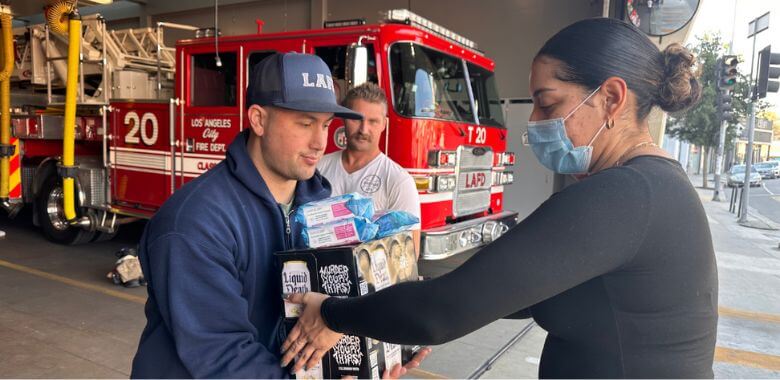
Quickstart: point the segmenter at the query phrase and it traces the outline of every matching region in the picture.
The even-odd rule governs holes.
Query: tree
[[[696,56],[702,95],[700,102],[689,110],[670,115],[668,126],[668,133],[681,140],[700,146],[703,176],[703,187],[707,187],[708,158],[713,147],[717,147],[720,130],[720,121],[717,109],[718,90],[717,60],[727,53],[728,47],[722,40],[718,33],[711,34],[706,33],[702,36],[697,38],[695,43],[686,47]],[[726,138],[726,149],[730,147],[736,134],[736,125],[741,122],[747,124],[746,120],[749,116],[750,96],[750,81],[746,75],[740,74],[732,92],[732,104],[734,117],[727,121]],[[766,108],[767,105],[764,101],[757,103],[757,113]],[[740,61],[744,63],[744,58],[740,56]]]
[[[766,119],[772,122],[773,135],[772,140],[780,140],[780,116],[775,112],[769,110],[765,110],[759,114],[759,117]]]

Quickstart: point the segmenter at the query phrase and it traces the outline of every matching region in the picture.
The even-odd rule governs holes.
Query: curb
[[[745,223],[737,223],[744,227],[766,230],[780,230],[780,224],[777,223],[766,217],[753,207],[748,206],[748,219]],[[702,194],[704,192],[708,192],[710,197],[714,191],[714,184],[712,182],[713,187],[703,188],[701,187],[702,175],[689,175],[687,176],[698,193]],[[717,203],[722,202],[728,204],[728,193],[729,189],[724,184],[723,191],[721,194],[722,199]],[[713,182],[713,180],[708,181]]]
[[[756,209],[752,207],[748,206],[748,221],[745,223],[738,223],[741,225],[747,227],[768,230],[780,230],[780,225],[771,220],[764,216]],[[765,226],[759,226],[752,224],[750,220],[751,218],[757,220],[759,223]]]

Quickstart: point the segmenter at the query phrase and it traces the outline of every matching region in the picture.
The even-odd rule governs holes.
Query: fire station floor
[[[0,360],[0,378],[126,378],[145,321],[143,310],[146,288],[129,289],[113,285],[105,277],[115,261],[114,252],[138,242],[144,223],[126,226],[113,241],[75,247],[64,247],[47,242],[31,224],[29,213],[24,213],[12,221],[0,215],[0,229],[8,234],[0,242]],[[728,213],[728,202],[711,202],[711,190],[699,190],[708,215],[718,259],[720,286],[720,315],[715,370],[717,378],[780,378],[780,249],[780,231],[753,229],[737,225],[735,215]],[[546,333],[528,320],[500,320],[458,340],[436,347],[419,371],[411,373],[412,377],[429,378],[481,376],[485,378],[532,378],[537,376],[539,358]],[[421,271],[424,275],[435,276],[455,267],[467,257],[459,257],[449,260],[422,264]],[[702,183],[700,179],[692,178],[694,184]],[[753,221],[762,225],[762,218]]]

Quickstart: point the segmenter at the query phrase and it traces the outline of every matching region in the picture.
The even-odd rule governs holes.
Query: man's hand
[[[328,328],[321,316],[321,303],[330,296],[311,292],[304,294],[293,294],[286,301],[303,305],[303,310],[296,324],[290,332],[281,348],[283,355],[281,365],[286,366],[297,356],[296,362],[292,370],[293,374],[303,368],[312,368],[319,362],[329,349],[336,345],[343,335],[333,331]]]
[[[382,379],[397,379],[406,374],[408,370],[416,368],[420,365],[423,360],[429,355],[432,349],[428,347],[424,347],[419,350],[409,362],[402,366],[398,364],[391,369],[386,369],[383,375]]]
[[[431,348],[427,347],[424,347],[418,351],[412,359],[412,360],[405,365],[397,364],[391,369],[386,369],[382,375],[382,379],[398,379],[403,376],[411,369],[417,368],[421,363],[431,352]],[[346,376],[341,378],[344,380],[351,380],[356,378],[350,376]]]

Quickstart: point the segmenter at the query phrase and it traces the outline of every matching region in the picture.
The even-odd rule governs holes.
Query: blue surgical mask
[[[599,90],[600,86],[586,97],[586,98],[564,117],[560,118],[536,121],[529,121],[527,125],[527,134],[528,142],[537,158],[542,165],[556,173],[565,174],[584,174],[588,172],[591,160],[593,143],[607,124],[604,123],[587,146],[575,147],[567,135],[565,127],[565,121]]]

